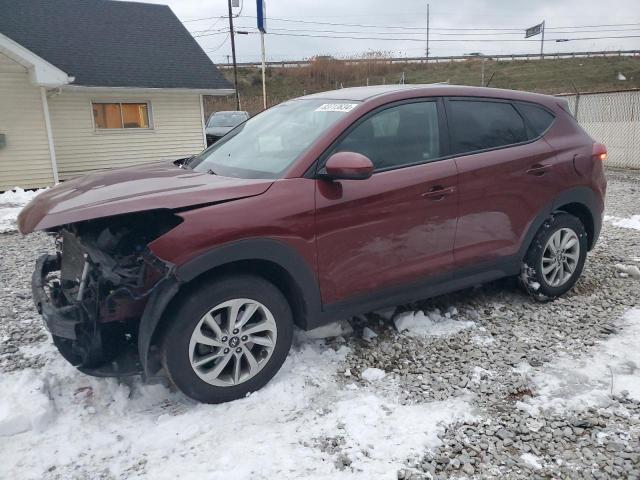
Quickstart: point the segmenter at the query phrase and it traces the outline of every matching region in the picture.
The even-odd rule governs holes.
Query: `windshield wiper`
[[[188,163],[196,157],[196,155],[193,155],[185,159],[179,164],[179,168],[188,168]]]
[[[215,173],[212,169],[208,169],[207,172],[209,174],[213,175],[217,175],[216,172]]]

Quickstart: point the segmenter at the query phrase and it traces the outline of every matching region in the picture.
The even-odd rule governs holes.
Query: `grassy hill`
[[[341,60],[323,59],[307,66],[284,68],[272,67],[267,70],[267,90],[268,104],[272,105],[297,96],[336,88],[367,85],[399,83],[404,73],[405,83],[423,83],[446,82],[463,85],[481,85],[482,60],[477,58],[454,62],[440,63],[390,63],[383,58],[372,58],[365,63],[351,64]],[[640,88],[640,57],[592,57],[584,58],[504,61],[485,60],[485,84],[490,80],[490,87],[532,91],[551,94],[581,92],[586,92]],[[260,68],[239,68],[239,90],[243,109],[256,113],[262,110],[262,89]],[[207,114],[217,110],[235,110],[235,97],[216,98],[209,97],[206,102]],[[232,82],[232,69],[226,69],[224,73]],[[622,73],[627,80],[618,80],[618,73]]]

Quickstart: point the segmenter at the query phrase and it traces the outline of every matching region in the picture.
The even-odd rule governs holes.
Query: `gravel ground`
[[[546,389],[549,378],[558,380],[558,366],[595,355],[607,341],[619,335],[625,312],[640,305],[640,281],[621,273],[617,265],[640,266],[640,230],[616,227],[607,221],[595,250],[589,254],[583,277],[571,293],[551,303],[535,303],[519,289],[515,281],[507,279],[457,293],[351,319],[354,332],[328,342],[328,348],[349,347],[349,352],[336,373],[338,382],[345,387],[383,381],[404,406],[462,399],[470,404],[473,415],[440,431],[440,446],[406,458],[405,465],[397,471],[397,479],[464,477],[549,478],[640,478],[640,403],[638,397],[613,387],[619,371],[611,367],[611,393],[594,401],[580,401],[584,383],[579,379],[567,379]],[[0,268],[0,373],[46,368],[48,355],[37,353],[48,337],[32,304],[29,283],[35,257],[52,249],[52,239],[40,233],[23,238],[15,233],[0,234],[1,263]],[[640,173],[608,171],[607,215],[625,218],[640,214]],[[398,332],[394,320],[404,311],[424,311],[430,317],[460,326],[441,335]],[[341,472],[354,468],[339,431],[335,435],[317,439],[318,447],[332,457]],[[639,365],[627,361],[625,374],[640,376]],[[381,380],[374,369],[385,371],[387,376]],[[550,388],[556,390],[551,400],[546,395]]]

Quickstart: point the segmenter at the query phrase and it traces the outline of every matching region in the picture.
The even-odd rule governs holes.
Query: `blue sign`
[[[266,4],[265,0],[256,0],[257,8],[257,29],[263,33],[266,33]]]

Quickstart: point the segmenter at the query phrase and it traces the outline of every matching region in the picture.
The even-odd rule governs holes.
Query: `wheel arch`
[[[579,218],[585,227],[588,237],[588,251],[593,248],[598,238],[601,229],[603,208],[603,203],[592,189],[585,187],[576,187],[565,191],[558,195],[555,199],[545,206],[531,222],[520,248],[518,255],[519,260],[522,261],[537,232],[551,214],[557,211],[562,211],[574,215]]]
[[[170,322],[169,314],[181,299],[180,294],[185,293],[203,282],[212,280],[226,274],[240,273],[256,275],[274,284],[285,295],[291,307],[295,325],[305,330],[316,323],[314,320],[321,312],[320,290],[314,272],[300,254],[291,247],[277,240],[265,239],[247,239],[216,247],[192,259],[175,269],[175,275],[157,287],[148,301],[140,321],[138,340],[139,353],[143,370],[148,373],[149,350],[151,346]]]
[[[594,232],[595,230],[593,214],[583,203],[573,202],[558,207],[556,211],[567,213],[576,217],[580,220],[584,227],[587,234],[587,242],[588,250],[592,249],[595,243],[594,238]]]
[[[585,187],[576,187],[560,194],[553,202],[553,210],[566,212],[577,217],[583,224],[587,233],[588,245],[588,250],[591,250],[595,245],[600,233],[604,206],[602,201],[591,188]]]

